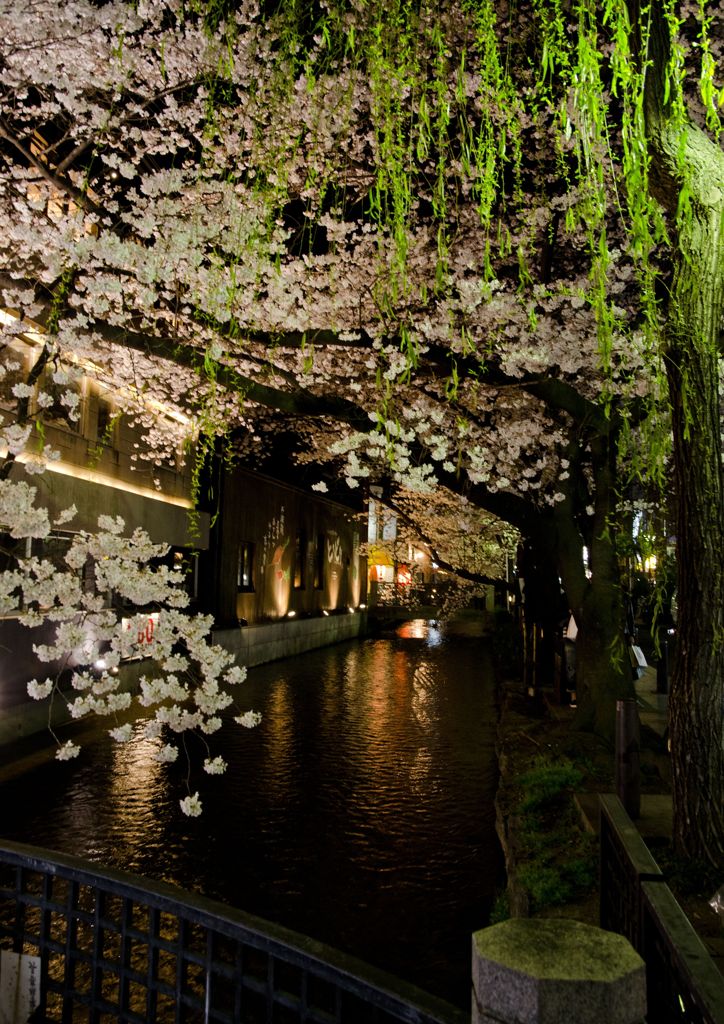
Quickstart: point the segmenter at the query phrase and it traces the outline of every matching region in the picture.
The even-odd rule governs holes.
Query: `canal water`
[[[230,723],[211,738],[212,754],[222,754],[230,764],[224,776],[192,775],[191,790],[200,789],[204,815],[192,820],[181,815],[178,802],[185,793],[185,765],[160,765],[152,758],[160,743],[141,738],[121,746],[99,733],[85,743],[77,761],[46,763],[0,784],[1,830],[6,838],[45,846],[190,888],[329,943],[467,1008],[470,996],[470,933],[486,925],[501,865],[492,809],[496,784],[494,684],[485,640],[468,629],[416,620],[387,637],[352,641],[251,670],[239,693],[244,706],[262,711],[262,724],[250,731]]]

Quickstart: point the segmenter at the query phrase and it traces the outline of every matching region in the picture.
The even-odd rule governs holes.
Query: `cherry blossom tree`
[[[142,732],[147,739],[159,740],[166,731],[182,740],[190,730],[199,734],[208,754],[202,765],[207,774],[221,774],[227,767],[222,757],[211,757],[206,737],[222,727],[221,712],[234,702],[233,688],[243,682],[246,673],[225,650],[208,642],[212,618],[183,613],[188,601],[181,573],[153,563],[167,552],[167,545],[154,545],[140,527],[126,537],[122,518],[100,515],[97,533],[76,532],[60,567],[47,558],[24,554],[24,548],[11,548],[11,541],[48,537],[52,528],[71,523],[77,512],[73,506],[51,520],[46,509],[36,504],[36,489],[23,480],[0,479],[0,521],[7,529],[3,554],[6,567],[0,575],[0,613],[15,613],[26,627],[53,623],[53,642],[32,645],[37,659],[51,667],[51,672],[42,682],[29,680],[27,693],[36,700],[50,699],[48,723],[52,733],[52,700],[64,700],[73,720],[92,714],[115,717],[129,710],[133,696],[120,688],[119,666],[123,658],[137,654],[137,633],[147,625],[147,610],[122,621],[104,597],[109,592],[139,608],[161,607],[165,610],[155,629],[148,672],[140,681],[139,706],[154,709]],[[180,753],[177,741],[159,742],[156,757],[161,762],[175,761]],[[202,813],[199,792],[190,793],[180,802],[184,813],[194,816]],[[117,742],[129,742],[133,733],[132,724],[126,720],[108,730]],[[70,739],[58,744],[57,758],[65,761],[78,755],[80,748]],[[261,718],[256,712],[248,711],[236,717],[237,723],[252,728]],[[88,588],[83,570],[92,565],[93,586]],[[65,671],[70,673],[70,692],[60,684]],[[8,430],[3,431],[3,440],[8,443]]]
[[[61,350],[93,364],[120,388],[177,405],[197,418],[206,439],[224,434],[245,455],[292,422],[309,459],[344,472],[350,484],[429,494],[440,487],[513,525],[545,561],[553,587],[560,577],[579,624],[580,722],[611,736],[616,699],[633,694],[623,639],[623,601],[617,543],[628,482],[662,479],[673,435],[679,511],[681,650],[672,687],[677,836],[682,847],[713,860],[722,855],[722,835],[705,808],[721,804],[721,579],[707,555],[721,538],[721,478],[717,359],[721,318],[721,151],[719,140],[721,10],[712,6],[656,0],[650,18],[622,0],[505,4],[480,1],[300,4],[34,2],[0,3],[3,72],[0,207],[6,252],[2,302],[19,316],[8,334],[36,325]],[[174,446],[156,422],[147,454],[158,460]]]

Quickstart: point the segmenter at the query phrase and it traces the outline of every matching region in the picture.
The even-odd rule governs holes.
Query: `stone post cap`
[[[486,928],[473,934],[473,1020],[474,1024],[602,1024],[640,1024],[646,1014],[646,979],[644,963],[625,937],[574,920],[514,918]]]

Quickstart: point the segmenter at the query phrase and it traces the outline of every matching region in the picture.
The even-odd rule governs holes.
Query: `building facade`
[[[202,603],[213,612],[219,629],[357,612],[366,600],[366,561],[360,552],[360,521],[355,511],[297,488],[247,470],[235,469],[222,475],[219,516],[210,534],[209,551],[202,563]]]

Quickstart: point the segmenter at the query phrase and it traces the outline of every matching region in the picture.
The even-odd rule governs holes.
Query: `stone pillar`
[[[646,1011],[646,979],[644,962],[623,936],[572,920],[514,918],[473,933],[473,991],[472,1024],[642,1024]]]

